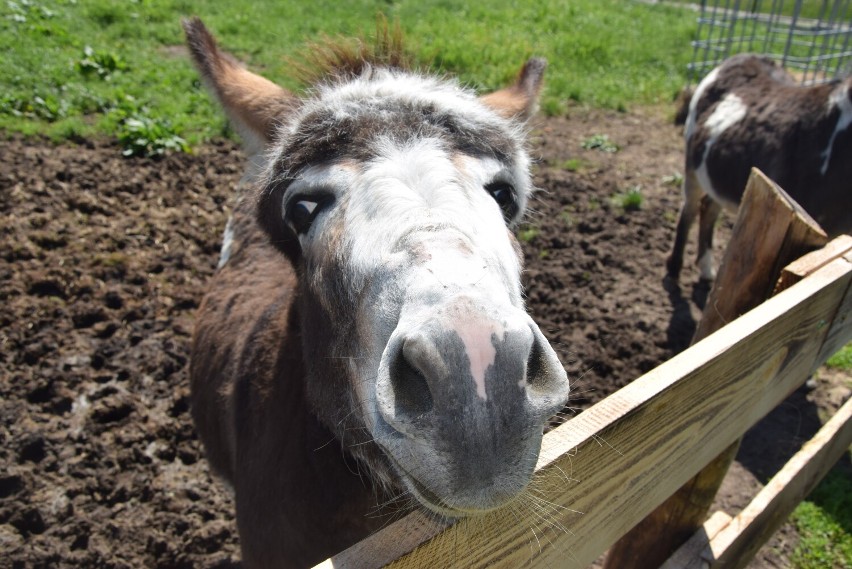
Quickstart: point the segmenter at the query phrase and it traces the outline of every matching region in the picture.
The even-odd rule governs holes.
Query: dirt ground
[[[239,554],[231,497],[211,476],[188,414],[187,358],[194,313],[216,262],[229,199],[242,171],[242,157],[233,143],[221,142],[159,160],[121,158],[118,148],[100,142],[58,146],[14,138],[0,145],[0,414],[0,567],[230,567],[238,564]],[[705,293],[690,260],[678,287],[663,287],[663,268],[680,199],[676,174],[681,171],[681,134],[661,109],[624,114],[573,109],[566,118],[539,119],[533,134],[539,192],[522,233],[527,265],[525,279],[531,311],[557,349],[574,383],[573,407],[586,408],[688,346]],[[821,372],[814,389],[798,391],[747,437],[737,462],[722,489],[717,505],[734,514],[820,424],[818,412],[837,407],[850,393],[839,380]],[[762,550],[751,568],[784,567],[798,536],[789,523]],[[643,195],[640,209],[627,212],[612,198],[633,188]],[[611,153],[581,147],[592,135],[605,135],[621,149]]]

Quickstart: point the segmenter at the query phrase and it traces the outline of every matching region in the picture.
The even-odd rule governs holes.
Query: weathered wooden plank
[[[671,494],[665,501],[652,511],[613,546],[607,553],[605,569],[657,567],[665,560],[667,555],[689,540],[700,526],[740,446],[741,438],[737,439],[702,468],[699,472]]]
[[[811,250],[826,245],[827,236],[802,208],[776,184],[758,170],[752,169],[739,210],[737,221],[693,339],[695,343],[759,304],[771,295],[783,267]],[[611,548],[606,558],[605,569],[641,569],[658,566],[699,528],[739,448],[738,440],[709,462],[696,476],[674,492],[669,498]]]
[[[729,525],[734,518],[722,510],[713,513],[700,529],[685,543],[662,565],[659,569],[680,569],[693,568],[693,564],[698,560],[713,538]]]
[[[829,329],[818,322],[831,318],[852,280],[852,265],[839,259],[632,383],[545,436],[531,494],[510,507],[479,518],[462,520],[433,538],[435,525],[424,528],[423,514],[411,515],[326,562],[326,567],[378,567],[395,558],[394,567],[584,567],[608,547],[804,381]],[[423,544],[408,554],[412,542]]]
[[[807,254],[785,267],[775,289],[776,293],[787,288],[828,263],[838,258],[843,258],[852,263],[852,236],[846,235],[841,235],[832,240],[823,248]],[[838,310],[838,318],[831,323],[832,328],[827,335],[822,354],[817,358],[820,362],[825,360],[845,345],[842,339],[837,339],[833,330],[842,329],[850,313],[850,305],[852,305],[852,290],[850,290]]]
[[[705,540],[697,555],[693,554],[696,543],[691,543],[692,550],[680,549],[665,567],[684,569],[734,569],[745,567],[760,548],[849,448],[852,443],[852,400],[848,400],[841,408],[823,427],[770,481],[741,513],[732,519],[728,525]],[[709,532],[703,531],[695,539],[699,541]]]
[[[838,306],[838,310],[833,320],[825,322],[829,328],[821,352],[818,356],[816,366],[811,370],[811,374],[824,362],[849,342],[850,338],[847,332],[848,328],[852,325],[852,287],[846,291],[844,298]],[[844,257],[845,262],[852,262],[852,253]]]
[[[811,217],[781,188],[759,170],[753,168],[745,190],[737,219],[719,268],[717,277],[708,296],[705,309],[696,330],[694,342],[699,340],[733,320],[770,296],[784,267],[809,252],[823,247],[828,241],[827,236]]]
[[[830,241],[825,247],[804,255],[786,266],[782,271],[774,290],[776,294],[794,284],[808,275],[837,258],[841,257],[852,251],[852,236],[846,235],[841,235]]]
[[[450,527],[446,521],[435,518],[418,509],[400,520],[390,524],[380,532],[374,534],[335,556],[316,566],[315,569],[368,569],[382,567],[389,564],[402,555],[413,550],[422,543]]]
[[[773,478],[743,512],[736,516],[731,524],[711,541],[711,549],[715,559],[709,567],[714,568],[722,567],[736,569],[745,566],[759,548],[792,512],[795,508],[816,486],[832,467],[847,451],[852,443],[852,400],[849,400],[835,415],[785,466],[780,473]]]

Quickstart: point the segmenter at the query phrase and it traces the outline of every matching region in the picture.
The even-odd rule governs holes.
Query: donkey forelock
[[[348,83],[321,85],[315,95],[304,101],[297,113],[280,128],[278,141],[270,155],[269,181],[274,184],[291,182],[306,165],[346,158],[362,161],[373,160],[384,146],[381,140],[404,144],[413,139],[430,138],[441,142],[447,150],[479,157],[489,156],[505,162],[523,161],[517,167],[523,169],[528,166],[523,149],[524,132],[521,124],[502,118],[482,104],[472,91],[460,87],[456,82],[390,69],[368,67],[362,75]]]
[[[492,156],[502,160],[510,159],[517,150],[521,137],[512,131],[509,123],[484,107],[472,93],[446,81],[383,69],[376,69],[350,83],[322,88],[317,96],[305,102],[297,116],[282,129],[277,158],[279,172],[292,175],[307,164],[319,161],[330,161],[343,156],[364,160],[375,158],[376,148],[371,142],[378,136],[392,136],[397,142],[426,137],[441,139],[451,150],[478,156]]]

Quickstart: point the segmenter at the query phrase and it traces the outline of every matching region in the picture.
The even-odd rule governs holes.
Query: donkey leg
[[[715,278],[715,270],[713,264],[712,246],[715,224],[721,210],[721,205],[709,196],[705,195],[701,201],[699,228],[698,250],[696,262],[700,271],[700,277],[702,280],[713,281]]]
[[[680,210],[672,251],[667,261],[667,272],[669,277],[676,281],[682,268],[684,251],[690,229],[698,212],[703,193],[693,171],[687,168],[683,186],[683,192],[684,200]]]

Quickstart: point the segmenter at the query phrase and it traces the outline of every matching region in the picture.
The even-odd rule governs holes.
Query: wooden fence
[[[723,475],[741,436],[806,380],[814,370],[852,338],[852,238],[844,236],[788,266],[782,274],[776,259],[771,281],[784,290],[710,334],[686,350],[544,436],[537,471],[535,506],[514,508],[450,524],[417,511],[319,565],[324,568],[421,567],[585,567],[606,551],[628,553],[626,565],[641,567],[742,567],[852,443],[852,400],[837,413],[734,519],[720,511],[703,521],[720,479],[689,499],[699,515],[698,521],[676,521],[681,509],[670,502],[703,475],[706,465],[721,464]],[[766,295],[753,277],[744,276],[743,268],[773,266],[749,253],[757,241],[770,243],[764,250],[796,255],[819,244],[821,232],[800,229],[814,224],[770,182],[756,173],[750,182],[730,244],[704,313],[725,314],[724,300],[743,296],[719,285],[735,276],[759,295]],[[788,208],[783,230],[767,231],[766,192]],[[676,539],[651,540],[633,535],[644,526],[656,528],[650,537],[684,535]],[[610,558],[608,566],[623,566]]]

